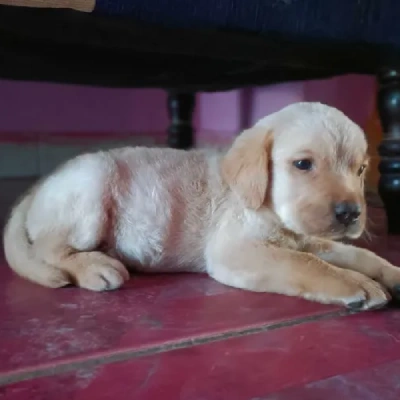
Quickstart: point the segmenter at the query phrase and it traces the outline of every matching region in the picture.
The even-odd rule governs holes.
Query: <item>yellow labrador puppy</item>
[[[400,292],[400,270],[371,252],[333,241],[342,238],[357,238],[364,230],[366,218],[363,181],[368,161],[366,141],[362,130],[338,110],[318,103],[297,103],[266,117],[241,134],[226,153],[165,149],[127,148],[82,155],[68,162],[32,189],[13,210],[4,235],[5,255],[12,269],[25,278],[48,287],[60,287],[71,283],[89,289],[99,291],[119,288],[129,277],[128,269],[152,273],[185,271],[204,272],[223,284],[258,292],[272,292],[301,297],[324,303],[335,303],[354,308],[365,309],[380,307],[388,302],[391,293]]]

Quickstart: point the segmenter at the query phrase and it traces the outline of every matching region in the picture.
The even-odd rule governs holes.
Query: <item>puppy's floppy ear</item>
[[[273,138],[273,134],[272,130],[269,131],[264,127],[257,126],[244,131],[235,141],[232,146],[223,159],[221,169],[223,178],[230,187],[241,199],[247,207],[256,210],[261,207],[265,199],[268,186],[268,169],[269,159]]]

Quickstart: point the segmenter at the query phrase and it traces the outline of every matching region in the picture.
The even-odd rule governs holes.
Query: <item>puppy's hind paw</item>
[[[105,264],[91,264],[82,269],[76,276],[76,282],[78,286],[95,291],[104,291],[117,289],[123,285],[123,283],[129,279],[129,273],[123,264],[116,260],[112,260],[112,262]]]

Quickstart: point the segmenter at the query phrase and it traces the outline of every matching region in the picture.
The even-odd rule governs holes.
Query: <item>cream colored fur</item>
[[[298,296],[325,303],[335,303],[364,309],[383,306],[390,298],[389,292],[400,284],[400,270],[371,252],[332,241],[336,239],[357,237],[364,231],[366,215],[363,187],[363,175],[359,176],[360,167],[367,162],[367,146],[362,130],[336,109],[317,103],[297,103],[266,117],[240,135],[226,153],[207,151],[183,151],[168,149],[127,148],[82,155],[68,162],[33,188],[14,208],[4,234],[5,255],[12,269],[21,276],[48,287],[60,287],[70,283],[92,290],[117,289],[129,278],[128,270],[152,273],[188,271],[205,272],[218,281],[242,289]],[[336,223],[332,210],[333,204],[344,201],[360,204],[361,214],[355,223],[347,227]],[[312,159],[314,164],[312,171],[302,171],[294,167],[293,162],[300,159]]]

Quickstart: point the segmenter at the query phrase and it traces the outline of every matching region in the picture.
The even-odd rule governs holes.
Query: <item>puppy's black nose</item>
[[[360,205],[356,203],[344,202],[336,203],[334,209],[336,219],[339,223],[348,226],[352,224],[357,221],[361,213],[361,209]]]

